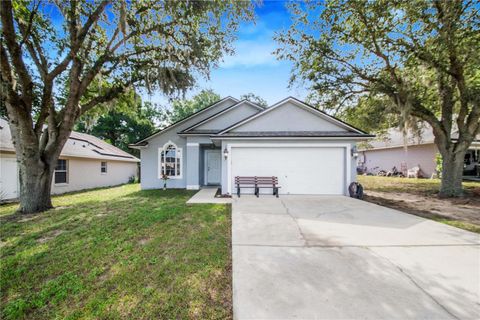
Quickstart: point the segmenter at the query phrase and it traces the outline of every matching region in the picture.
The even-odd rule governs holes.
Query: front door
[[[220,150],[206,150],[206,183],[207,185],[212,184],[220,184],[221,174],[221,154]]]

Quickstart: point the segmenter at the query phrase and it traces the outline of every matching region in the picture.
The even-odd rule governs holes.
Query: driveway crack
[[[309,247],[309,243],[307,237],[306,237],[298,223],[297,219],[290,213],[289,209],[283,201],[281,198],[280,201],[282,205],[285,209],[287,214],[288,215],[292,218],[301,237],[305,244],[304,246]]]
[[[377,253],[372,250],[368,247],[364,247],[366,249],[374,255],[382,259],[383,259],[392,265],[403,275],[416,287],[420,290],[426,295],[436,304],[448,314],[454,318],[459,320],[461,319],[454,314],[446,307],[440,303],[437,299],[426,290],[409,274],[401,267],[388,258]]]

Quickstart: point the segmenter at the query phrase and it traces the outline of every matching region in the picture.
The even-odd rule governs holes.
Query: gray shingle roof
[[[217,117],[222,114],[228,113],[229,112],[235,108],[243,104],[249,104],[254,106],[263,111],[265,108],[253,102],[246,99],[242,99],[244,100],[239,101],[231,106],[214,114],[199,122],[191,126],[180,132],[181,133],[192,133],[196,132],[201,133],[202,129],[198,130],[194,128],[202,124],[206,123],[212,119]],[[209,133],[216,133],[220,131],[221,130],[209,130],[212,132],[206,132]]]
[[[403,131],[398,128],[391,128],[387,130],[386,134],[380,135],[375,139],[368,141],[368,146],[367,150],[372,149],[376,149],[391,148],[409,146],[419,145],[426,144],[434,144],[434,138],[433,131],[430,125],[424,123],[422,128],[419,134],[415,133],[408,129],[404,137]],[[454,129],[452,133],[452,140],[458,139],[458,130]],[[475,139],[475,141],[480,141],[480,134],[478,134]],[[363,147],[361,151],[365,150]]]
[[[110,160],[133,162],[139,162],[139,159],[124,151],[96,137],[84,133],[72,132],[63,149],[62,148],[61,156],[68,157],[91,158],[95,159]],[[0,150],[5,151],[16,152],[13,144],[8,122],[5,120],[0,118]]]
[[[180,134],[215,134],[219,132],[219,130],[203,129],[194,129],[190,130],[185,130],[178,133]]]
[[[148,140],[159,134],[161,134],[166,131],[186,121],[195,117],[205,111],[224,101],[229,100],[234,100],[237,104],[238,100],[230,96],[221,99],[206,107],[201,109],[186,117],[163,128],[158,130],[146,137],[134,143],[129,145],[131,147],[148,145]]]

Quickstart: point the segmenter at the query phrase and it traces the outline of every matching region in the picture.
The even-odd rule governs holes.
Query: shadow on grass
[[[72,230],[80,227],[84,228],[93,225],[98,225],[98,218],[107,218],[105,223],[118,225],[120,223],[129,222],[139,216],[143,217],[143,223],[150,223],[157,220],[167,219],[178,213],[178,209],[186,207],[185,202],[192,193],[184,190],[146,190],[127,193],[109,200],[96,199],[92,200],[85,199],[67,207],[58,207],[38,214],[20,214],[15,211],[0,217],[1,238],[3,242],[6,236],[14,234],[26,240],[36,239],[49,232],[56,230]],[[128,215],[128,221],[124,221]]]
[[[207,316],[220,315],[228,317],[230,313],[229,279],[230,251],[229,214],[228,207],[221,205],[200,205],[188,206],[184,203],[194,192],[183,190],[154,190],[126,192],[112,198],[108,190],[100,190],[94,199],[83,199],[65,208],[58,208],[30,217],[11,213],[1,218],[1,284],[2,319],[29,317],[37,318],[116,315],[125,319],[136,308],[144,309],[145,317],[155,317],[153,310],[167,312],[171,317],[190,316],[192,312]],[[210,292],[209,287],[215,288],[216,293]],[[208,303],[212,299],[217,303]]]

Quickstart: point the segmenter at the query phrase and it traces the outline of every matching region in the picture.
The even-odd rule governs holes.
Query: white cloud
[[[264,41],[259,39],[257,40],[240,40],[235,42],[235,54],[232,56],[225,56],[224,61],[219,64],[221,68],[246,67],[261,66],[259,65],[268,66],[273,66],[278,65],[279,62],[276,57],[272,52],[276,49],[275,43],[269,39]]]

